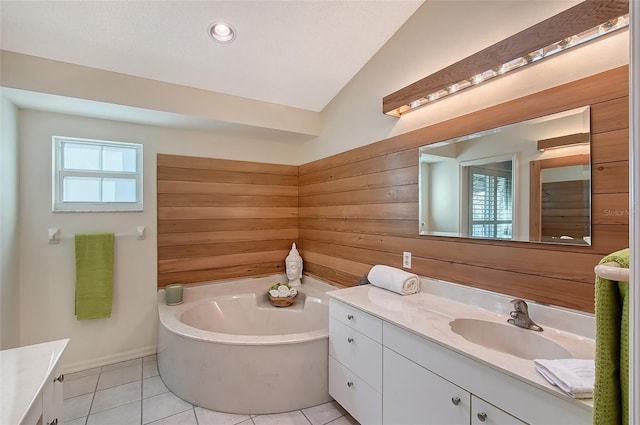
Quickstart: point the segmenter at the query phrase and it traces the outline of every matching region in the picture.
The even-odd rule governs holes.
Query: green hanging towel
[[[595,284],[596,350],[593,419],[593,425],[628,424],[629,352],[629,307],[628,282],[616,282],[597,276]],[[629,248],[610,254],[601,260],[600,264],[615,262],[625,268],[629,268]]]
[[[75,234],[76,279],[75,304],[75,313],[78,320],[109,318],[111,314],[113,294],[114,233],[96,233],[94,234]]]

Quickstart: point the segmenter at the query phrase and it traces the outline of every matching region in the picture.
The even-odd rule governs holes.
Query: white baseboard
[[[156,344],[154,345],[138,349],[101,357],[89,360],[64,364],[64,373],[71,373],[103,366],[129,360],[151,355],[156,354],[157,350]]]

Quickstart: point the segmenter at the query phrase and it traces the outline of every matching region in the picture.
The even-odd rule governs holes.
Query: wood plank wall
[[[240,277],[284,273],[284,261],[293,242],[298,242],[298,166],[290,166],[157,154],[158,234],[158,288],[174,282],[193,283],[222,280]]]
[[[588,180],[575,180],[569,181],[542,183],[541,234],[542,240],[550,241],[561,236],[569,236],[579,240],[590,233],[590,185]]]
[[[414,273],[557,305],[594,312],[593,268],[605,254],[629,246],[628,213],[629,204],[628,185],[629,156],[628,149],[628,67],[625,66],[457,118],[303,165],[299,168],[299,245],[306,273],[349,287],[376,263],[402,267],[402,251],[412,251]],[[586,105],[591,105],[592,169],[592,246],[586,247],[418,236],[418,146]]]

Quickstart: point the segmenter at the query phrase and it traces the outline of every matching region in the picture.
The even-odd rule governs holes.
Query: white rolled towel
[[[279,295],[277,296],[282,297],[287,297],[289,296],[291,291],[288,287],[284,285],[280,285],[277,290]]]
[[[404,295],[414,294],[420,292],[421,288],[419,279],[417,275],[407,272],[403,270],[384,265],[374,265],[371,269],[368,274],[367,278],[370,283],[376,286]]]
[[[278,290],[269,290],[269,294],[273,297],[280,297],[280,294]]]

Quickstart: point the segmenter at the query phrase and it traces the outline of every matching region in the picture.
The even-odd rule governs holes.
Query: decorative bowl
[[[268,288],[267,294],[270,300],[274,306],[280,307],[284,307],[289,306],[295,302],[295,299],[298,293],[297,289],[293,288],[287,283],[277,283]]]
[[[269,294],[269,298],[272,304],[277,307],[286,307],[291,305],[295,302],[296,298],[297,295],[292,297],[274,297]]]

